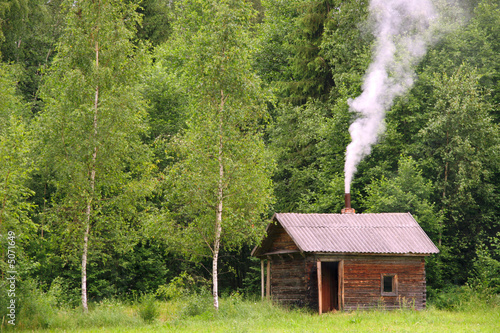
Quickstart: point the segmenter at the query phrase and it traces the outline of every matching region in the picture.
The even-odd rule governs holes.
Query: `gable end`
[[[261,245],[254,248],[252,255],[257,257],[262,256],[274,254],[281,254],[301,252],[301,251],[291,237],[285,230],[280,223],[275,220],[268,227],[267,231],[267,235],[264,239]]]

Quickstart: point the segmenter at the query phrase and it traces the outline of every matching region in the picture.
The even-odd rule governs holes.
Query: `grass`
[[[441,310],[432,307],[424,311],[403,310],[389,311],[378,310],[366,311],[341,312],[319,315],[309,311],[298,309],[285,309],[267,302],[244,300],[239,296],[222,299],[219,312],[215,313],[211,307],[210,300],[199,295],[182,301],[160,302],[156,301],[157,315],[153,320],[144,320],[139,316],[141,304],[123,304],[116,302],[96,304],[86,316],[78,309],[58,309],[48,321],[47,329],[31,326],[38,332],[191,332],[329,332],[334,331],[346,332],[498,332],[500,327],[500,307],[484,304],[471,304],[457,311]],[[32,329],[22,329],[23,324],[19,324],[16,331],[32,332]]]

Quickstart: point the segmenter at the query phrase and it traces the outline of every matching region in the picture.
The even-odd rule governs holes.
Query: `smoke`
[[[352,141],[348,146],[346,151],[345,174],[345,193],[350,193],[350,185],[358,164],[365,156],[369,154],[379,135],[385,130],[384,121],[385,113],[392,105],[395,97],[400,96],[407,92],[414,82],[414,67],[425,54],[428,46],[437,39],[437,31],[433,27],[439,18],[438,10],[434,6],[431,0],[371,0],[369,5],[370,13],[370,18],[375,24],[373,33],[375,38],[374,58],[365,76],[361,95],[348,102],[351,110],[357,113],[358,117],[351,125],[349,129]]]

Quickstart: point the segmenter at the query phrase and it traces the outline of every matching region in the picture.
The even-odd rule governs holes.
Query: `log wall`
[[[373,308],[380,307],[386,309],[394,309],[404,307],[411,307],[419,310],[425,308],[426,300],[425,263],[423,257],[369,257],[361,258],[346,259],[344,262],[344,309],[349,310]],[[381,278],[382,274],[396,274],[398,286],[397,289],[397,296],[382,296],[381,291]]]
[[[302,307],[306,305],[305,299],[307,286],[306,284],[305,267],[305,262],[303,257],[297,256],[272,256],[271,263],[271,293],[272,299],[277,301],[285,305],[296,306]]]
[[[307,283],[306,290],[306,303],[308,307],[315,311],[318,311],[318,284],[317,259],[313,256],[309,256],[305,259],[306,273],[306,279]]]
[[[272,243],[268,250],[269,252],[280,251],[299,251],[298,247],[293,240],[284,229],[280,224],[270,230],[269,234],[269,238]]]
[[[389,310],[405,307],[414,308],[418,310],[425,309],[426,301],[425,262],[423,257],[402,257],[366,256],[309,256],[303,257],[299,255],[291,256],[271,256],[271,297],[284,305],[307,306],[314,310],[318,310],[317,260],[331,261],[344,260],[343,292],[344,298],[343,310],[350,310],[380,308]],[[397,296],[382,296],[381,291],[381,274],[397,274]]]

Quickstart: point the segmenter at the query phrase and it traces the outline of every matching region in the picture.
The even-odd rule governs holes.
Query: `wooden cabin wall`
[[[294,251],[299,252],[299,249],[293,240],[284,229],[281,225],[273,227],[269,232],[269,236],[268,237],[271,244],[267,251],[269,252],[282,251]]]
[[[318,284],[317,259],[313,256],[309,256],[305,259],[306,273],[306,281],[307,285],[306,290],[306,296],[305,300],[308,307],[315,311],[318,311]]]
[[[376,258],[364,257],[365,258],[348,259],[344,261],[344,310],[351,310],[381,307],[387,309],[395,309],[405,306],[413,307],[419,310],[425,308],[426,300],[425,263],[423,257],[390,257],[386,258],[380,257]],[[397,274],[398,286],[398,296],[381,296],[381,273],[392,273]]]
[[[305,262],[304,258],[299,256],[272,256],[271,263],[271,298],[285,305],[296,306],[301,307],[305,305],[306,287]]]
[[[389,310],[404,307],[410,307],[418,310],[425,309],[426,301],[425,263],[424,257],[344,256],[320,256],[321,260],[330,261],[344,260],[344,310],[351,310],[380,308]],[[306,306],[314,310],[318,309],[317,256],[308,256],[304,257],[297,255],[272,255],[271,260],[271,298],[285,305]],[[397,274],[398,284],[398,296],[381,296],[381,274]]]

